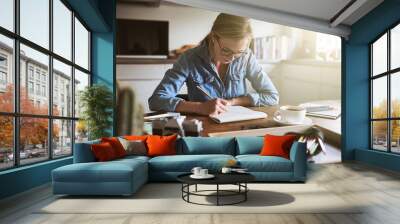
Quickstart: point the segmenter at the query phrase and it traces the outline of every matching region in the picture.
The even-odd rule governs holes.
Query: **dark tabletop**
[[[251,182],[255,180],[255,178],[253,175],[246,173],[248,174],[238,173],[230,173],[226,174],[218,173],[212,173],[215,177],[211,179],[194,179],[189,176],[193,173],[190,173],[186,174],[178,175],[177,180],[183,183],[190,184],[227,184],[246,183]]]

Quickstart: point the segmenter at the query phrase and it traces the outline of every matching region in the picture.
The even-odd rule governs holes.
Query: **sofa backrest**
[[[235,139],[232,137],[182,137],[177,143],[177,154],[186,154],[190,155],[203,154],[218,154],[235,155]]]
[[[258,154],[260,153],[263,146],[264,140],[264,138],[262,137],[236,137],[236,155],[251,154]]]

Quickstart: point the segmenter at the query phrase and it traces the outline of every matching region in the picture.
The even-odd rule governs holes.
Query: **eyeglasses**
[[[225,47],[222,47],[219,41],[219,37],[214,38],[216,39],[218,45],[222,55],[228,57],[232,57],[232,55],[234,59],[237,58],[238,58],[245,55],[249,53],[249,49],[248,47],[245,51],[237,53],[236,53],[229,49]]]

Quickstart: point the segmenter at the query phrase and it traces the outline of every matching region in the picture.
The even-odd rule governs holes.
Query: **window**
[[[15,30],[14,29],[14,19],[13,21],[14,15],[14,9],[13,11],[14,5],[14,0],[1,0],[0,3],[0,26],[11,31]]]
[[[42,96],[46,97],[46,86],[42,85]]]
[[[49,158],[48,129],[48,119],[27,117],[21,117],[20,120],[20,138],[19,140],[20,144],[19,149],[20,164],[22,165],[45,160]],[[38,100],[35,104],[41,104]],[[31,133],[35,133],[34,135]]]
[[[3,54],[0,54],[0,91],[4,92],[6,91],[7,81],[7,63],[7,56]]]
[[[70,120],[65,120],[55,119],[57,120],[53,120],[53,142],[54,148],[53,153],[53,157],[59,157],[72,154],[71,153],[72,147],[71,148],[72,142],[72,121]]]
[[[391,69],[395,69],[399,67],[400,67],[400,25],[398,25],[393,29],[391,31],[391,43],[390,45],[391,49],[390,54],[391,52]]]
[[[0,72],[0,84],[5,85],[6,85],[7,81],[7,74],[5,72],[1,71]]]
[[[35,79],[34,78],[34,76],[33,67],[31,66],[29,66],[29,71],[28,72],[30,81],[31,80]]]
[[[49,0],[34,0],[36,1],[28,0],[20,0],[20,34],[25,38],[47,49],[49,48],[49,13],[44,13],[49,11]]]
[[[13,117],[11,116],[6,116],[0,115],[0,122],[1,126],[0,131],[0,136],[2,137],[0,141],[0,169],[4,169],[13,167],[14,165],[14,149],[13,151],[14,145],[13,139],[14,137],[14,126]]]
[[[86,69],[89,69],[89,33],[79,20],[75,18],[75,60],[76,64],[77,64]]]
[[[87,74],[78,70],[76,70],[75,73],[75,117],[79,117],[81,112],[79,105],[80,100],[79,99],[80,92],[84,90],[89,84],[89,74]]]
[[[14,72],[11,65],[11,60],[14,56],[13,52],[14,50],[14,43],[12,39],[0,33],[0,57],[2,58],[0,62],[0,72],[3,78],[0,84],[0,113],[12,113],[14,110],[14,85],[13,80]],[[0,22],[2,17],[3,9],[0,9]],[[0,0],[0,8],[4,2]],[[1,149],[3,144],[0,141],[0,147]],[[5,59],[8,59],[6,63]],[[2,166],[0,165],[0,170]],[[2,23],[0,23],[1,27]],[[1,161],[0,159],[0,163],[1,165]],[[1,140],[1,134],[0,137]],[[9,145],[11,144],[6,144]]]
[[[4,55],[0,55],[0,67],[6,68],[7,66],[7,57]]]
[[[0,81],[2,81],[6,82],[7,80],[7,74],[6,73],[1,71],[0,75],[1,73],[0,77]]]
[[[400,82],[400,24],[387,31],[370,45],[371,61],[371,70],[370,79],[371,91],[371,149],[394,153],[400,153],[400,88],[399,90]]]
[[[38,69],[36,69],[36,80],[39,81],[40,81],[40,70]],[[40,54],[40,53],[39,52],[39,54]]]
[[[72,44],[72,25],[71,21],[72,17],[72,13],[61,1],[57,0],[53,0],[53,13],[54,17],[53,20],[54,25],[53,34],[54,40],[53,38],[54,49],[53,49],[55,53],[69,60],[72,60],[71,56],[72,50],[71,52]]]
[[[79,114],[74,106],[79,102],[78,93],[86,86],[90,85],[90,36],[90,32],[85,25],[66,2],[62,0],[0,0],[0,63],[0,170],[9,169],[25,165],[72,155],[73,145],[77,138],[82,139],[87,139],[86,125],[77,126],[79,118]],[[6,87],[2,88],[1,83],[6,83]],[[20,22],[14,24],[14,20]],[[16,62],[14,58],[20,59]],[[14,77],[18,78],[16,83]],[[14,88],[17,83],[18,88]],[[17,95],[14,91],[19,91]]]
[[[28,84],[28,92],[29,94],[33,94],[34,92],[34,85],[32,81],[29,81]]]
[[[64,105],[65,104],[59,104],[60,102],[58,100],[60,96],[60,98],[61,102],[64,103],[64,96],[69,96],[69,99],[71,102],[68,102],[70,106],[72,103],[72,99],[71,97],[72,93],[72,89],[65,89],[64,87],[65,83],[70,83],[71,86],[72,82],[72,67],[54,59],[53,62],[54,67],[53,72],[53,76],[54,80],[53,85],[53,89],[54,93],[53,98],[54,98],[53,103],[53,114],[60,114],[61,110],[60,107]],[[62,116],[66,116],[71,117],[72,115],[72,108],[68,107],[65,113],[61,113]]]
[[[36,95],[40,95],[40,84],[36,84]]]

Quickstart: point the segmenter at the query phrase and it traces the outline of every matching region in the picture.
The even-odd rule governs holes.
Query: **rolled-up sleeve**
[[[252,102],[253,106],[258,106],[275,105],[279,103],[279,95],[277,90],[269,77],[263,70],[261,65],[257,61],[253,53],[249,54],[246,72],[246,77],[250,82],[254,90],[256,90],[256,93],[249,93],[247,94],[250,98]]]
[[[166,72],[162,80],[155,90],[151,96],[148,101],[149,105],[149,109],[153,111],[175,111],[177,106],[183,99],[176,97],[176,96],[188,77],[187,62],[185,55],[181,55],[181,57],[174,63],[173,67]]]

